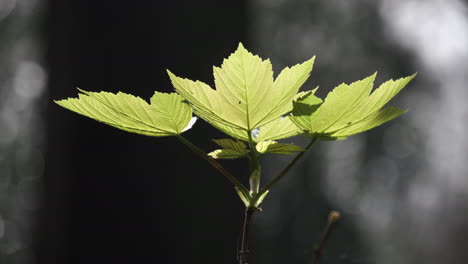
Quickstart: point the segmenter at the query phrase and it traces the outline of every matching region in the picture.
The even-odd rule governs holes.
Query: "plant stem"
[[[241,183],[217,161],[209,156],[202,150],[198,147],[180,135],[175,136],[189,148],[193,151],[198,155],[207,161],[223,175],[240,190],[246,195],[249,193],[247,188]]]
[[[257,151],[255,143],[252,136],[252,131],[248,131],[249,147],[250,150],[249,155],[249,163],[251,171],[251,174],[249,178],[250,188],[250,193],[253,197],[254,196],[259,192],[261,173],[261,167],[259,157],[260,159],[260,153]]]
[[[250,151],[249,156],[249,163],[251,171],[251,174],[249,178],[250,188],[250,193],[251,197],[256,197],[259,190],[261,173],[261,167],[259,159],[260,155],[256,149],[255,143],[252,137],[252,131],[248,131],[249,147]],[[248,244],[250,224],[252,216],[256,208],[252,206],[252,199],[251,202],[247,207],[245,211],[244,221],[242,230],[241,241],[241,247],[239,253],[239,264],[247,264],[248,255],[249,253]]]
[[[318,138],[314,136],[314,139],[313,137],[307,146],[306,146],[304,151],[297,154],[295,158],[280,172],[277,176],[260,191],[258,196],[260,196],[267,191],[269,191],[273,185],[274,185],[286,175],[289,171],[297,162],[312,145],[316,142]]]
[[[243,226],[242,233],[241,247],[239,253],[239,264],[247,264],[248,252],[249,254],[248,245],[249,231],[251,219],[253,214],[255,210],[255,208],[251,207],[247,207],[245,213],[244,222]]]
[[[315,264],[319,264],[320,260],[321,257],[326,244],[336,224],[340,217],[340,213],[337,211],[331,211],[328,217],[327,225],[326,226],[321,240],[317,247],[314,250],[314,258],[312,263]]]

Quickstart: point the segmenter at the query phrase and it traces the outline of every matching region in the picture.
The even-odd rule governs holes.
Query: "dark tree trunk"
[[[229,182],[206,162],[194,155],[174,138],[154,138],[130,134],[80,116],[53,104],[52,100],[77,96],[76,87],[91,91],[128,92],[148,99],[155,90],[169,92],[172,88],[165,70],[170,69],[179,75],[213,84],[212,65],[217,65],[237,47],[238,42],[246,40],[246,1],[232,1],[229,6],[222,6],[219,1],[133,1],[49,0],[47,19],[44,32],[46,41],[50,91],[47,114],[48,134],[48,150],[44,180],[44,207],[37,226],[36,247],[38,263],[236,263],[236,245],[242,220],[242,205]],[[207,151],[215,147],[209,139],[224,136],[200,120],[185,136]],[[244,174],[238,169],[233,169],[235,175]]]

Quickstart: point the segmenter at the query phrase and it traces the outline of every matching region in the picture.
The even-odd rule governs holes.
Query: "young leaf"
[[[215,159],[234,159],[241,158],[246,156],[246,153],[239,152],[235,150],[229,149],[217,149],[207,154],[210,156]]]
[[[246,153],[248,152],[247,147],[245,143],[241,141],[237,141],[230,139],[217,139],[213,140],[216,144],[226,149],[229,149],[234,150],[241,153]]]
[[[326,140],[330,140],[343,139],[349,136],[368,130],[384,123],[404,113],[404,110],[396,108],[389,108],[381,110],[388,101],[392,99],[395,95],[413,79],[415,75],[399,79],[395,81],[391,80],[384,83],[370,95],[369,94],[372,89],[372,85],[375,78],[375,74],[360,81],[355,82],[350,85],[342,84],[329,93],[322,104],[321,100],[311,94],[306,94],[296,99],[293,103],[293,109],[291,119],[297,126],[307,132],[308,135],[317,136],[321,139]]]
[[[290,68],[285,68],[274,81],[271,63],[267,60],[263,60],[247,51],[240,43],[238,49],[226,59],[220,67],[214,67],[214,73],[216,90],[201,82],[180,78],[168,71],[171,81],[177,92],[187,100],[193,107],[196,114],[212,125],[231,136],[241,140],[247,141],[252,130],[274,121],[292,110],[292,101],[301,86],[307,79],[312,69],[314,58]]]
[[[151,104],[138,97],[120,92],[116,94],[105,92],[96,93],[79,90],[81,93],[78,98],[71,98],[55,101],[59,105],[77,113],[126,131],[156,137],[177,135],[189,129],[196,119],[192,119],[192,111],[190,106],[183,102],[183,98],[175,93],[168,94],[156,92],[151,99]]]
[[[247,209],[250,205],[250,198],[251,200],[250,194],[249,196],[245,196],[249,194],[244,194],[242,191],[240,191],[238,187],[235,187],[236,192]]]
[[[275,141],[269,140],[267,141],[262,141],[258,143],[257,142],[256,148],[259,153],[268,153],[279,154],[290,155],[294,153],[292,152],[300,152],[305,150],[296,145],[292,144],[286,144],[277,142]]]
[[[224,148],[225,149],[219,149],[207,154],[213,158],[218,159],[233,159],[245,157],[249,151],[247,149],[245,143],[241,142],[242,141],[237,141],[230,139],[220,139],[216,140],[213,140],[215,143]]]
[[[263,201],[268,194],[269,192],[268,190],[259,195],[257,199],[255,200],[254,207],[258,208],[258,207]]]

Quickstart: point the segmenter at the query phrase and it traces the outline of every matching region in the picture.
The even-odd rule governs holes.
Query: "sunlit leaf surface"
[[[324,101],[314,96],[313,93],[306,93],[296,99],[293,104],[294,108],[292,112],[291,120],[301,129],[309,135],[329,140],[338,139],[343,139],[349,136],[371,129],[384,123],[402,114],[405,110],[392,107],[381,110],[394,96],[414,78],[414,75],[396,80],[389,80],[383,84],[371,94],[371,92],[376,74],[348,85],[346,84],[341,84],[328,94]]]
[[[247,51],[240,43],[238,49],[225,60],[220,67],[214,67],[215,89],[200,81],[193,81],[179,77],[168,71],[171,81],[177,92],[183,96],[193,107],[196,114],[220,130],[235,138],[246,141],[253,130],[267,125],[272,122],[278,122],[278,119],[292,110],[292,102],[302,84],[306,81],[312,69],[314,58],[290,68],[286,68],[273,80],[272,66],[269,60],[263,60]],[[286,136],[296,134],[279,129],[278,133],[282,133]],[[280,137],[270,130],[268,139]]]
[[[190,106],[184,102],[182,97],[176,93],[171,94],[156,92],[151,99],[151,105],[139,97],[120,92],[116,94],[105,92],[89,92],[80,90],[79,97],[55,101],[59,105],[77,113],[126,131],[155,137],[178,135],[192,127],[195,120],[192,116],[192,111]]]

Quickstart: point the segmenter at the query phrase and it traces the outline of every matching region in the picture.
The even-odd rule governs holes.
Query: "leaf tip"
[[[410,80],[408,82],[415,78],[417,76],[418,72],[415,72],[415,73],[405,78],[408,78]]]
[[[168,69],[166,69],[166,71],[170,78],[175,77],[175,75]]]
[[[63,106],[63,102],[67,100],[68,99],[63,99],[59,100],[53,100],[54,103],[60,106]]]
[[[77,90],[82,93],[87,95],[91,92],[87,91],[86,91],[78,87],[76,87]]]
[[[319,88],[319,86],[316,86],[316,88],[314,88],[311,92],[313,96],[315,93]]]
[[[312,67],[315,61],[316,57],[315,55],[307,61],[306,62],[306,63],[310,63]]]

